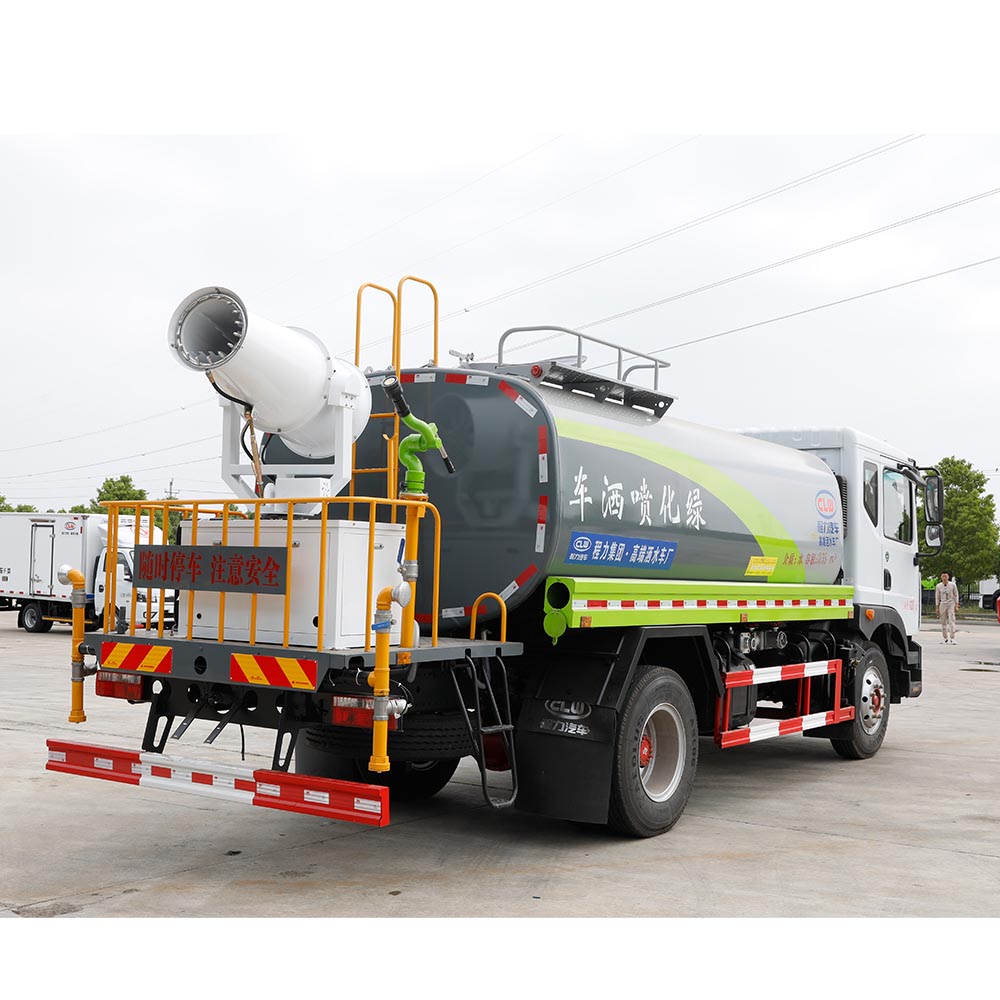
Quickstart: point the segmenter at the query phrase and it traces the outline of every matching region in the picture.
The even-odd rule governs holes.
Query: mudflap
[[[610,796],[616,720],[617,713],[613,709],[578,701],[554,699],[525,699],[516,725],[516,748],[519,786],[516,808],[552,818],[600,824],[607,823]]]

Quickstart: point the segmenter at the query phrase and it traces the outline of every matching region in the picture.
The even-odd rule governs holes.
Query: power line
[[[16,480],[31,479],[35,477],[104,465],[120,462],[137,457],[142,457],[191,445],[217,439],[217,434],[202,438],[180,443],[162,448],[149,450],[124,456],[102,460],[92,461],[76,467],[68,467],[36,473],[0,477],[0,482],[6,482]],[[189,464],[187,463],[175,463],[179,464]]]
[[[445,321],[495,303],[643,247],[758,203],[893,150],[923,137],[921,134],[901,137],[765,191],[733,204],[665,230],[539,279],[529,282],[445,315],[440,320]],[[424,323],[405,329],[404,334],[427,328],[431,323]],[[375,346],[392,338],[383,338],[363,345],[367,347]]]
[[[574,327],[581,331],[634,315],[669,303],[792,263],[878,235],[952,210],[1000,193],[1000,187],[998,187],[865,232],[724,278],[683,291],[667,297]],[[556,333],[522,343],[510,348],[511,352],[525,349],[555,339],[564,335]]]
[[[5,454],[22,450],[34,449],[81,439],[86,437],[124,428],[129,427],[168,415],[173,415],[180,411],[207,405],[216,401],[210,399],[194,403],[184,404],[155,414],[99,429],[48,441],[2,449],[0,449],[0,454]]]
[[[975,261],[952,268],[826,303],[765,320],[672,345],[648,352],[653,355],[661,354],[668,351],[709,341],[771,324],[862,299],[975,267],[1000,260],[1000,255]],[[591,370],[595,371],[618,363],[614,361],[594,366]]]
[[[529,156],[560,138],[560,136],[553,136],[529,150],[495,167],[474,179],[429,203],[399,218],[393,222],[353,242],[297,271],[273,285],[268,286],[272,291],[285,285],[296,278],[334,259],[338,256],[375,238],[416,216],[472,187],[498,172]]]
[[[700,138],[700,136],[695,135],[630,164],[514,218],[504,222],[456,244],[428,258],[426,262],[434,260],[481,238],[520,221],[605,182],[642,165],[654,159]]]

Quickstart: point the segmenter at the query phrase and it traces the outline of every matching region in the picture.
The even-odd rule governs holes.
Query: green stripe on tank
[[[770,582],[804,582],[805,568],[800,559],[800,550],[785,528],[765,505],[747,489],[716,468],[680,451],[628,433],[593,426],[574,421],[557,418],[556,425],[559,436],[620,451],[656,463],[697,483],[713,494],[739,518],[754,537],[763,556],[777,559],[775,571],[769,577]],[[786,555],[792,557],[790,565],[784,565]]]
[[[842,619],[853,618],[854,606],[789,605],[778,608],[757,607],[756,601],[820,601],[826,599],[853,602],[853,586],[831,585],[649,580],[629,578],[549,577],[546,583],[544,630],[554,641],[569,628],[580,628],[585,619],[589,628],[684,624],[758,623]],[[596,601],[726,601],[727,607],[602,608],[598,607],[572,608],[573,600]]]

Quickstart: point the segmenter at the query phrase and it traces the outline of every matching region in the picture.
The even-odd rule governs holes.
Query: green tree
[[[8,503],[5,496],[0,495],[0,512],[37,512],[37,508],[31,505],[26,504],[12,505]]]
[[[148,499],[146,490],[137,488],[129,475],[122,475],[114,478],[107,477],[98,490],[96,498],[92,500],[87,511],[97,513],[107,511],[101,505],[101,501],[144,501]],[[73,512],[76,512],[76,508],[72,508]]]
[[[950,456],[937,463],[944,485],[944,549],[942,554],[923,561],[922,572],[930,576],[937,576],[947,571],[968,590],[981,580],[995,574],[998,562],[998,530],[994,500],[986,491],[987,477],[965,460]],[[919,530],[923,539],[924,521],[923,510],[919,511]]]

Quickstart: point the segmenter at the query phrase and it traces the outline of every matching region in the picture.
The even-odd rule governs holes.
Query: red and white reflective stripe
[[[168,756],[49,739],[47,743],[48,753],[47,770],[100,778],[143,787],[215,797],[246,804],[384,827],[389,821],[388,789],[380,786],[260,769],[233,766],[212,762],[185,760]]]
[[[505,601],[531,578],[538,570],[536,564],[532,564],[505,588],[500,593],[501,598]]]
[[[436,373],[430,372],[420,372],[416,373],[404,373],[399,376],[400,383],[432,383],[436,381]]]
[[[513,387],[505,381],[501,380],[498,384],[498,388],[506,395],[520,408],[530,417],[534,417],[537,412],[537,408],[533,405]]]
[[[797,680],[802,678],[837,673],[839,660],[825,660],[789,665],[731,671],[724,674],[724,684],[726,688],[742,687],[780,681]]]
[[[545,536],[545,529],[547,521],[548,496],[540,496],[537,519],[535,551],[539,553],[544,552]]]
[[[543,424],[538,428],[539,476],[539,483],[543,484],[548,482],[548,440],[547,427]]]
[[[791,719],[775,720],[753,720],[748,727],[727,731],[722,734],[721,745],[723,749],[775,737],[797,733],[805,730],[834,724],[840,721],[849,721],[853,716],[854,710],[850,709],[839,714],[833,711],[816,713]]]
[[[853,607],[853,601],[849,599],[787,599],[765,600],[724,599],[712,600],[703,599],[685,600],[676,599],[668,600],[589,599],[572,601],[572,610],[603,609],[613,610],[622,609],[697,609],[827,607]]]
[[[485,375],[470,375],[455,373],[448,373],[445,377],[446,383],[485,386],[489,384],[489,377]]]

